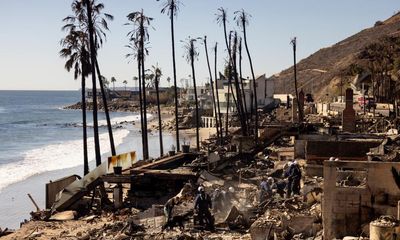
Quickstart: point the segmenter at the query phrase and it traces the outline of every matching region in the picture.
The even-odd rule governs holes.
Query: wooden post
[[[397,208],[397,220],[400,220],[400,201],[398,201]]]
[[[36,208],[37,211],[40,211],[40,208],[39,207],[30,194],[29,193],[27,194],[30,199]]]

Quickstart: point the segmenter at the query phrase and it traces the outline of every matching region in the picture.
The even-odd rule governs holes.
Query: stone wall
[[[381,140],[361,141],[314,141],[310,140],[312,141],[307,141],[306,148],[306,159],[309,161],[320,161],[327,160],[331,157],[337,157],[342,160],[367,160],[366,153],[370,151],[370,148],[378,147],[381,143]]]
[[[341,160],[352,161],[366,161],[368,156],[365,154],[371,150],[369,149],[377,146],[381,143],[381,140],[349,141],[350,140],[344,141],[326,140],[322,141],[310,140],[306,140],[305,147],[305,156],[306,162],[305,171],[307,176],[323,176],[323,161],[327,160],[331,157],[338,158]]]
[[[324,239],[342,238],[349,235],[360,236],[362,224],[367,224],[372,220],[381,215],[392,215],[396,216],[397,210],[397,202],[400,198],[400,189],[396,184],[392,172],[392,167],[399,171],[400,169],[400,163],[388,162],[344,161],[324,161],[324,185],[323,208]],[[359,186],[345,187],[340,185],[338,181],[343,173],[352,174],[352,172],[359,172],[361,171],[366,174],[365,184]]]

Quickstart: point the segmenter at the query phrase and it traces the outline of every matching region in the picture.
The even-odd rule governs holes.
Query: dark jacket
[[[300,168],[297,164],[293,164],[293,166],[292,164],[289,170],[289,179],[294,179],[292,180],[297,179],[301,179],[301,172]]]
[[[195,199],[195,203],[194,208],[199,210],[200,211],[207,211],[212,208],[212,206],[211,199],[209,195],[205,193],[201,193],[197,195]]]

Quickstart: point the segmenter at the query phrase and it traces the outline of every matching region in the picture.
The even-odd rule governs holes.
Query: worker
[[[293,161],[289,166],[287,174],[288,179],[287,192],[287,198],[291,197],[291,194],[299,195],[300,193],[300,186],[301,174],[301,170],[299,165],[297,161]]]
[[[165,221],[168,223],[171,220],[172,216],[172,212],[174,207],[178,204],[179,204],[180,200],[177,196],[171,198],[165,203],[164,208]]]
[[[267,177],[269,178],[263,178],[262,182],[260,184],[260,203],[261,203],[267,200],[267,198],[271,197],[273,194],[272,188],[273,184],[274,181],[272,177]]]
[[[290,195],[291,191],[290,189],[291,183],[291,179],[289,177],[291,169],[292,162],[290,160],[288,163],[284,165],[283,170],[283,178],[287,180],[286,189],[287,187],[286,192],[286,196]]]
[[[206,227],[210,230],[214,230],[214,219],[212,215],[211,214],[210,209],[212,208],[212,204],[210,196],[206,193],[203,186],[198,187],[198,194],[195,199],[195,203],[194,207],[197,212],[199,220],[199,225],[204,225],[204,222],[206,222]]]
[[[273,187],[273,191],[279,194],[281,198],[284,198],[285,194],[285,191],[287,184],[284,180],[279,180],[274,183],[272,189]]]
[[[293,162],[289,161],[286,166],[286,169],[284,166],[284,178],[288,179],[287,180],[286,189],[286,196],[288,199],[291,195],[292,191],[292,186],[293,178],[291,177],[290,176],[292,169]]]
[[[300,188],[301,190],[300,183],[302,175],[301,169],[300,166],[297,161],[294,161],[293,174],[294,177],[293,186],[292,190],[294,194],[299,195],[300,195]]]
[[[217,187],[214,191],[212,197],[212,204],[214,212],[214,213],[218,212],[222,212],[223,211],[224,203],[224,193]]]
[[[274,168],[274,161],[271,160],[268,155],[266,156],[265,156],[264,160],[264,164],[269,168]]]

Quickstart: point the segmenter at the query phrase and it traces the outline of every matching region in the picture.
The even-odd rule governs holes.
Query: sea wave
[[[109,121],[111,121],[111,125],[114,126],[127,123],[133,122],[140,121],[140,115],[129,115],[131,116],[118,117],[114,117]],[[101,127],[107,126],[107,122],[104,118],[104,120],[99,120],[98,122],[98,126]],[[146,114],[148,120],[150,120],[153,118],[152,114]],[[86,125],[93,128],[93,122],[89,123]]]
[[[78,166],[83,164],[83,146],[81,138],[80,140],[73,140],[49,145],[28,151],[23,154],[23,160],[3,165],[0,166],[0,191],[10,185],[24,180],[32,176],[46,172],[74,167]],[[128,134],[130,130],[122,129],[121,130],[115,131],[113,135],[116,146],[120,145]],[[102,154],[110,152],[110,146],[107,132],[100,135],[100,142]],[[94,160],[94,138],[88,138],[88,151],[89,161]]]

